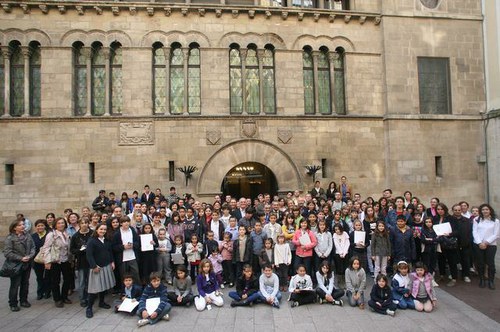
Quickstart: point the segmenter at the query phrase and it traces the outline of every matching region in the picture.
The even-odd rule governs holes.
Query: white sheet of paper
[[[151,241],[153,241],[153,239],[152,234],[142,234],[140,235],[141,243],[141,251],[152,251],[154,248],[152,243],[151,245]]]
[[[132,299],[128,298],[126,298],[119,307],[118,310],[120,311],[127,312],[131,312],[138,306],[139,302],[136,300],[133,301]]]
[[[130,261],[136,258],[135,255],[134,250],[132,249],[125,249],[123,252],[123,262]]]
[[[450,223],[448,222],[446,223],[445,223],[433,225],[433,228],[437,235],[438,236],[445,235],[443,234],[448,234],[452,233],[452,229]]]
[[[365,241],[365,237],[366,233],[363,231],[354,231],[354,243],[358,243],[363,242],[363,245]]]
[[[175,253],[171,254],[173,264],[184,264],[184,258],[182,254],[180,253]]]
[[[160,297],[153,297],[155,298],[150,298],[146,300],[146,310],[149,316],[150,315],[158,308],[158,307],[161,301],[160,302]]]
[[[308,245],[311,244],[311,241],[309,236],[308,233],[304,233],[304,234],[300,236],[299,241],[302,246]]]

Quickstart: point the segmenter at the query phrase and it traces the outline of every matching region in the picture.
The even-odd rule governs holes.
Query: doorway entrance
[[[255,199],[260,193],[269,193],[271,197],[277,193],[278,187],[276,178],[273,172],[263,164],[255,162],[246,162],[237,165],[230,170],[229,171],[224,178],[221,186],[221,190],[224,196],[227,195],[238,198],[242,197]]]

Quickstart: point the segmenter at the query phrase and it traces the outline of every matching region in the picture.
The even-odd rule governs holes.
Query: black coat
[[[91,237],[87,243],[86,257],[90,268],[93,269],[97,266],[104,267],[114,262],[113,256],[112,245],[110,241],[106,239],[102,243],[97,237]]]
[[[117,263],[122,263],[123,259],[123,252],[125,249],[122,240],[120,229],[118,229],[115,234],[113,239],[112,246],[113,251],[115,254],[118,261]],[[136,231],[131,226],[130,228],[132,232],[133,242],[133,248],[135,255],[137,261],[138,259],[140,254],[140,250],[141,246],[140,239]]]
[[[252,241],[251,237],[247,234],[247,241],[246,239],[244,258],[243,262],[247,263],[251,262],[252,248]],[[233,263],[240,262],[240,258],[239,243],[239,238],[233,242]]]

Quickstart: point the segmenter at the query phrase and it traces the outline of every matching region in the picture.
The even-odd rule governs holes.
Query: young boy
[[[282,227],[277,222],[277,217],[276,213],[271,213],[269,217],[269,223],[264,226],[263,230],[264,232],[267,236],[267,238],[271,238],[273,241],[273,243],[277,243],[277,239],[278,235],[282,234]]]
[[[272,306],[279,309],[282,296],[279,290],[279,279],[277,275],[273,273],[272,266],[269,264],[264,267],[263,272],[259,279],[259,292],[260,298],[263,302],[267,303]]]
[[[267,235],[263,232],[262,228],[262,224],[259,220],[255,224],[254,230],[250,233],[250,237],[252,244],[252,256],[251,261],[253,270],[256,275],[260,275],[260,270],[261,272],[259,258],[263,248],[264,248],[264,242],[267,237]]]
[[[394,276],[392,280],[392,292],[393,302],[401,309],[415,309],[415,305],[413,300],[411,296],[411,281],[409,275],[409,267],[406,261],[399,261],[397,264],[397,272]]]
[[[133,283],[133,278],[132,274],[125,274],[123,277],[123,287],[119,295],[119,299],[114,300],[114,307],[115,313],[118,313],[118,310],[123,301],[127,298],[133,301],[139,301],[141,297],[142,293],[142,287]],[[134,315],[137,311],[137,307],[129,314]]]
[[[252,268],[250,264],[245,264],[243,268],[243,273],[242,277],[237,280],[236,287],[236,291],[230,291],[228,295],[234,300],[231,303],[231,307],[242,306],[252,306],[252,304],[260,298],[259,289],[259,283],[258,279],[254,276]]]
[[[228,227],[230,218],[231,218],[229,206],[227,204],[223,204],[221,208],[222,214],[219,219],[223,224],[225,229]]]
[[[316,293],[313,289],[313,284],[312,280],[310,276],[306,274],[306,269],[304,265],[298,265],[297,270],[296,269],[297,274],[291,278],[289,288],[290,296],[289,301],[292,308],[301,305],[315,302],[317,297]]]
[[[393,248],[393,256],[392,254],[393,262],[405,261],[409,263],[409,265],[413,262],[416,256],[415,242],[411,228],[406,225],[406,219],[404,215],[398,215],[396,222],[396,228],[392,228],[390,234],[391,248]]]
[[[215,249],[218,249],[219,245],[218,241],[214,239],[214,232],[210,230],[206,232],[206,239],[203,245],[203,257],[208,259],[211,254],[212,254]]]
[[[238,229],[236,217],[231,216],[229,220],[229,225],[226,227],[225,232],[227,232],[231,234],[231,240],[233,241],[237,239],[238,237]]]
[[[242,275],[243,265],[251,263],[252,247],[252,242],[250,238],[246,234],[247,229],[244,225],[240,225],[238,229],[239,234],[237,239],[233,243],[233,263],[235,264],[236,278],[240,278]]]
[[[148,324],[152,325],[156,323],[161,319],[169,321],[169,313],[171,309],[167,294],[167,287],[161,283],[161,274],[157,272],[152,272],[150,276],[150,283],[146,286],[142,295],[139,302],[138,310],[138,314],[140,318],[137,324],[139,328],[140,327]],[[160,302],[157,307],[156,310],[149,314],[146,308],[146,300],[156,298],[158,297],[160,298]]]

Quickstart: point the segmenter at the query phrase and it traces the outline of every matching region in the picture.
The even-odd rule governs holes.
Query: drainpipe
[[[491,119],[500,118],[500,109],[490,110],[490,111],[486,113],[480,113],[483,121],[483,135],[484,139],[485,157],[485,163],[486,169],[485,167],[486,187],[486,194],[485,198],[487,203],[490,204],[490,192],[489,169],[489,164],[488,141],[487,131],[489,123]]]

